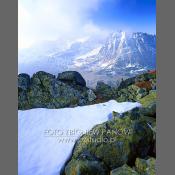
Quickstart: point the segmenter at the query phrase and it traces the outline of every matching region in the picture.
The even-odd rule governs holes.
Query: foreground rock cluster
[[[149,71],[149,72],[124,80],[122,80],[118,87],[114,88],[113,88],[106,84],[102,82],[98,82],[96,87],[95,92],[99,100],[100,99],[102,101],[110,100],[111,99],[115,99],[119,102],[132,101],[139,101],[150,94],[152,94],[151,97],[155,95],[156,95],[156,71]]]
[[[96,98],[95,94],[86,87],[86,83],[82,76],[77,72],[73,71],[70,71],[61,73],[56,77],[53,75],[42,71],[35,73],[30,79],[30,76],[26,74],[19,74],[18,77],[18,108],[22,110],[34,108],[58,108],[71,107],[79,105],[80,106],[88,104],[88,102],[92,101]]]
[[[35,74],[31,77],[26,74],[18,74],[18,106],[20,110],[24,110],[28,109],[41,107],[46,108],[59,108],[80,106],[104,102],[113,99],[117,100],[118,102],[133,101],[131,102],[138,101],[142,104],[142,108],[136,108],[122,114],[112,111],[112,119],[102,124],[94,126],[91,131],[82,136],[76,143],[71,156],[63,168],[61,174],[66,175],[155,175],[156,140],[156,72],[152,71],[124,80],[122,80],[119,86],[114,88],[102,82],[98,82],[95,89],[86,88],[86,83],[82,76],[77,72],[71,71],[60,73],[57,77],[51,74],[41,71]]]
[[[149,102],[148,107],[136,108],[123,114],[119,114],[113,110],[113,117],[111,120],[99,125],[97,125],[90,131],[84,135],[76,142],[72,155],[70,159],[65,166],[62,174],[69,175],[110,175],[108,174],[115,175],[155,175],[155,168],[156,146],[156,109],[154,105],[155,99]]]
[[[141,101],[145,106],[147,102],[151,98],[156,98],[156,72],[150,72],[143,74],[139,75],[135,77],[124,80],[120,83],[119,87],[112,87],[102,82],[97,82],[97,85],[95,89],[91,89],[86,87],[86,83],[82,76],[78,72],[74,71],[69,71],[61,73],[57,76],[41,71],[39,71],[30,78],[30,76],[24,73],[18,75],[18,108],[21,110],[43,107],[44,108],[60,108],[69,107],[80,106],[98,103],[105,102],[109,100],[114,99],[119,102],[130,101]]]

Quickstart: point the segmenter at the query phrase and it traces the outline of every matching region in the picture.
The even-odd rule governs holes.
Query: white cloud
[[[97,10],[101,3],[105,0],[19,0],[18,4],[19,8],[18,17],[18,34],[19,48],[29,47],[32,43],[38,42],[42,40],[53,40],[62,37],[73,37],[85,34],[98,33],[104,32],[100,28],[93,23],[90,17],[92,11]]]

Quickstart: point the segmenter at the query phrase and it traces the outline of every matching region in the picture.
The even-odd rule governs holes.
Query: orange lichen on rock
[[[147,72],[150,74],[156,74],[156,70],[151,70]]]
[[[136,86],[140,88],[144,88],[149,91],[150,90],[152,89],[151,82],[149,81],[141,81],[143,82],[139,82],[135,83]]]

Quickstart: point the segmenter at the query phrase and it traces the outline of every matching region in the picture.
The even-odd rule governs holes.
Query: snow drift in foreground
[[[81,134],[91,129],[94,125],[102,123],[108,120],[110,115],[112,111],[122,113],[136,107],[140,107],[140,103],[133,103],[129,102],[119,103],[113,100],[104,103],[87,106],[71,108],[57,109],[46,109],[42,108],[34,109],[23,111],[18,111],[18,167],[19,175],[58,175],[63,165],[70,155],[74,145],[75,140],[79,138]],[[82,131],[75,134],[70,131]]]

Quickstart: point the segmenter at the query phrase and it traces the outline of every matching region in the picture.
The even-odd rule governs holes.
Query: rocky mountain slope
[[[104,45],[99,49],[97,53],[94,53],[94,55],[85,56],[85,55],[79,57],[78,59],[76,58],[74,62],[77,67],[82,67],[88,70],[104,72],[105,71],[110,74],[114,74],[117,75],[118,73],[122,74],[126,73],[131,74],[142,72],[142,71],[150,69],[154,69],[156,65],[156,37],[155,35],[151,35],[144,33],[132,33],[121,32],[117,33],[112,33],[107,39]]]
[[[107,38],[93,37],[87,37],[78,39],[74,41],[62,42],[65,44],[58,44],[60,41],[50,42],[47,45],[47,42],[39,47],[30,48],[19,52],[19,62],[19,73],[27,73],[31,75],[36,72],[40,70],[51,73],[55,75],[60,72],[67,70],[76,70],[80,72],[88,81],[88,85],[93,86],[99,80],[108,81],[112,82],[117,80],[121,77],[128,77],[136,75],[144,72],[150,69],[155,69],[156,65],[156,37],[157,36],[139,32],[135,33],[127,33],[122,31],[110,34]]]
[[[75,145],[71,159],[67,163],[62,174],[69,175],[87,174],[92,175],[127,175],[132,174],[151,175],[155,175],[155,134],[151,127],[155,128],[155,118],[145,116],[141,113],[134,113],[132,110],[128,116],[129,113],[124,114],[122,118],[117,117],[112,120],[96,126],[88,133],[84,135],[79,139]]]
[[[91,92],[89,92],[87,87],[86,86],[86,82],[78,72],[65,72],[58,74],[58,75],[57,79],[54,75],[41,71],[40,71],[36,73],[31,77],[27,74],[19,74],[18,77],[18,108],[20,109],[41,108],[54,108],[71,107],[75,105],[83,105],[87,104],[88,100],[91,101],[92,96]]]
[[[75,108],[50,109],[42,108],[38,108],[27,110],[23,110],[18,111],[18,140],[19,144],[18,151],[18,159],[19,165],[18,170],[18,174],[33,175],[59,175],[62,168],[69,157],[74,147],[76,140],[82,135],[88,131],[96,125],[107,121],[112,111],[114,110],[118,112],[125,112],[130,110],[136,107],[140,107],[140,104],[131,102],[119,103],[114,100],[110,100],[110,101],[103,103],[91,105],[74,107]]]
[[[59,73],[57,77],[51,74],[42,71],[35,73],[30,79],[30,76],[26,74],[18,74],[18,106],[20,110],[26,110],[21,112],[27,112],[27,109],[36,108],[60,108],[81,106],[100,103],[103,107],[104,103],[112,99],[120,102],[124,102],[128,101],[133,102],[137,101],[141,103],[143,107],[137,107],[127,112],[119,113],[113,108],[109,117],[108,115],[109,121],[103,123],[95,126],[88,132],[83,135],[77,140],[71,155],[62,168],[61,174],[68,175],[110,175],[126,175],[130,174],[137,175],[155,175],[156,140],[156,71],[150,71],[125,80],[122,80],[118,87],[112,87],[102,82],[98,82],[95,89],[86,88],[86,82],[82,76],[77,72],[72,71]],[[88,106],[86,106],[88,111]]]
[[[101,93],[101,98],[105,99],[110,98],[117,92],[117,100],[124,101],[138,101],[142,104],[142,108],[135,108],[128,112],[122,113],[118,113],[114,110],[112,114],[111,120],[95,126],[87,133],[82,136],[76,143],[70,159],[66,163],[62,170],[62,174],[67,175],[89,174],[92,175],[126,175],[130,174],[135,175],[155,175],[156,173],[155,165],[156,149],[156,71],[150,71],[150,72],[122,81],[119,87],[115,90],[107,85],[101,83],[101,88],[96,88],[97,98]]]

